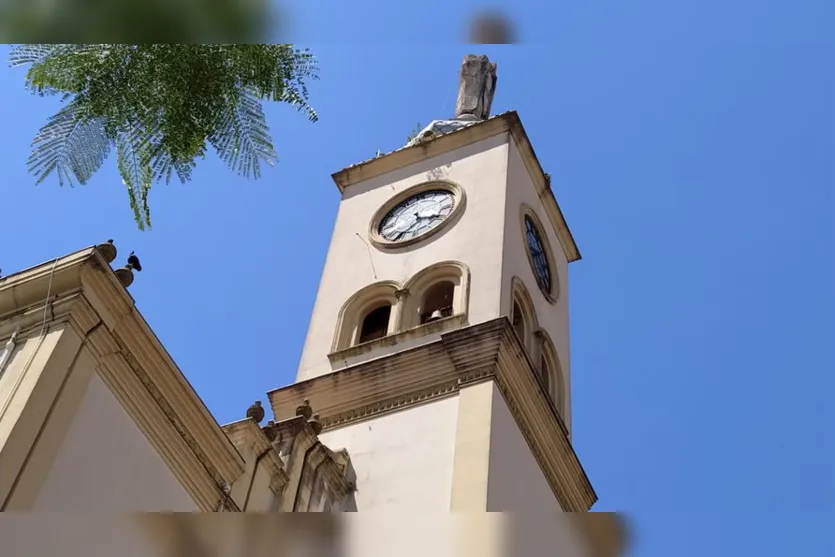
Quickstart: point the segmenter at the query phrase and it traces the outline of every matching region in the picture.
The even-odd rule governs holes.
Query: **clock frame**
[[[463,189],[456,183],[445,180],[431,180],[406,189],[395,195],[380,207],[375,214],[370,223],[368,236],[372,244],[379,249],[397,249],[425,241],[452,225],[461,216],[466,204],[466,197]],[[441,190],[449,192],[452,196],[454,201],[452,210],[440,223],[417,235],[406,239],[393,241],[384,237],[380,231],[383,222],[395,208],[413,197],[429,192],[434,190]]]

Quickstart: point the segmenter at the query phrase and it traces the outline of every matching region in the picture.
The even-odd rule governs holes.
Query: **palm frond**
[[[306,91],[299,91],[295,89],[287,89],[282,94],[278,100],[289,104],[295,107],[306,115],[310,121],[315,122],[319,120],[318,113],[308,104],[307,99]]]
[[[12,46],[9,56],[9,62],[11,67],[27,64],[37,64],[52,53],[58,48],[62,46],[58,44],[22,44]]]
[[[10,67],[15,67],[20,65],[31,64],[33,65],[41,63],[46,59],[50,57],[63,56],[73,54],[95,53],[100,56],[107,53],[112,45],[106,44],[20,44],[12,46],[9,56]]]
[[[190,180],[198,158],[204,157],[210,144],[233,171],[247,178],[259,178],[263,163],[274,165],[277,159],[261,102],[267,100],[286,102],[303,111],[312,122],[319,117],[309,105],[306,79],[316,79],[316,60],[309,52],[296,50],[291,45],[249,44],[25,44],[13,46],[9,60],[12,66],[29,65],[24,83],[35,95],[60,94],[68,105],[48,121],[35,138],[28,166],[38,182],[55,172],[61,183],[77,181],[84,185],[101,165],[112,145],[116,145],[117,165],[128,193],[135,220],[141,229],[151,226],[147,199],[153,183],[176,176],[183,183]]]
[[[143,141],[139,130],[135,128],[130,128],[119,133],[116,140],[117,166],[123,182],[127,189],[131,208],[136,222],[141,231],[152,226],[148,202],[148,196],[153,180],[153,170],[151,165],[150,152],[147,142]]]
[[[277,160],[277,155],[272,144],[268,126],[260,102],[252,91],[246,90],[229,102],[221,115],[215,132],[209,137],[209,141],[216,150],[219,157],[234,171],[247,178],[260,178],[260,166],[261,160],[272,166]]]
[[[26,44],[14,46],[10,54],[10,66],[31,65],[26,74],[25,85],[31,92],[42,95],[70,92],[77,92],[83,88],[94,64],[106,56],[111,45],[101,44]]]
[[[196,160],[182,161],[176,160],[166,151],[157,144],[152,148],[151,155],[151,164],[153,179],[154,181],[165,180],[166,184],[170,183],[172,177],[176,175],[180,182],[184,184],[191,180],[192,171],[196,166]]]
[[[172,177],[175,173],[182,184],[190,181],[192,172],[196,165],[196,160],[192,159],[184,161],[175,159],[173,155],[164,147],[164,135],[158,122],[152,122],[146,118],[143,124],[136,127],[142,130],[142,134],[136,138],[136,146],[139,150],[147,153],[152,174],[152,181],[165,180],[166,184],[170,183]]]
[[[110,152],[111,143],[104,131],[104,122],[102,118],[89,117],[78,103],[72,102],[48,119],[47,124],[41,128],[32,143],[32,152],[28,160],[29,171],[36,177],[36,183],[41,183],[53,172],[57,172],[59,183],[63,186],[65,182],[72,186],[74,178],[83,186],[100,167]]]
[[[318,114],[308,103],[308,92],[305,79],[318,79],[318,68],[316,58],[306,50],[293,49],[290,45],[279,45],[283,54],[276,57],[277,65],[272,88],[272,100],[287,103],[295,107],[300,111],[305,113],[310,121],[318,121]]]

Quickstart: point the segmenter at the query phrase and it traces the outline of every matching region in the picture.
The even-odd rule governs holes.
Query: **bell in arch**
[[[442,318],[443,317],[442,313],[440,309],[437,309],[432,312],[430,316],[427,320],[427,322],[430,322],[435,321]]]

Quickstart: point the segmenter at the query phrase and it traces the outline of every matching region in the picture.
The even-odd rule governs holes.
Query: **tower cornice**
[[[272,391],[268,395],[274,413],[278,419],[288,416],[301,400],[308,399],[316,406],[326,431],[370,419],[457,394],[462,388],[489,381],[495,382],[564,511],[587,512],[598,498],[571,444],[565,427],[555,407],[547,395],[508,319],[503,317],[443,334],[439,340],[383,358],[360,364]]]

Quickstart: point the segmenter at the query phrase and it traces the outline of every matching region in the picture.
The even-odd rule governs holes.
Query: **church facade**
[[[620,555],[623,538],[619,520],[608,514],[587,514],[598,498],[571,444],[571,421],[568,265],[581,255],[516,112],[490,116],[497,69],[484,57],[468,56],[463,63],[455,117],[433,122],[403,148],[347,168],[332,175],[342,197],[295,383],[267,393],[274,419],[264,423],[264,409],[254,406],[244,419],[221,427],[214,419],[139,312],[129,292],[134,264],[113,269],[118,254],[112,242],[92,247],[0,279],[0,511],[371,512],[478,513],[507,511],[554,519],[541,541],[563,555]],[[168,546],[159,530],[145,528],[152,541],[138,555]]]

